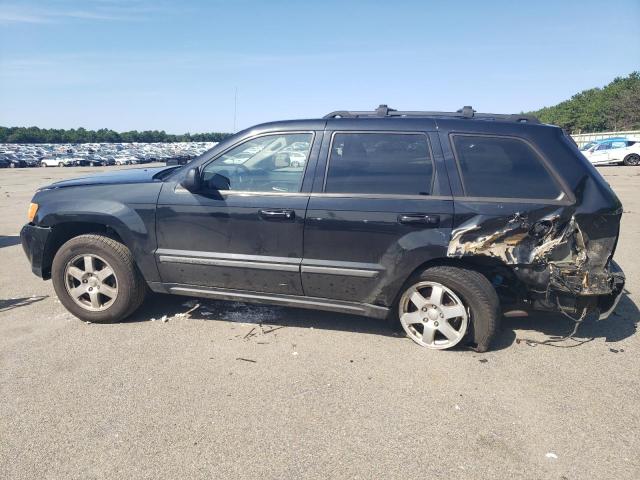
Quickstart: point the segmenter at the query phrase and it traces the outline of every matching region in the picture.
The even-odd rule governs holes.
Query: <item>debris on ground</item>
[[[488,359],[484,358],[478,360],[480,361],[478,362],[483,363],[487,363],[488,361]]]
[[[265,335],[273,332],[280,329],[284,328],[284,326],[275,327],[271,328],[268,330],[264,330],[264,329],[261,323],[260,326],[262,330],[262,334]]]
[[[236,360],[248,362],[253,363],[257,363],[257,361],[252,359],[245,358],[239,357],[237,357]]]
[[[545,456],[550,459],[558,459],[558,455],[552,452],[547,452]]]
[[[624,351],[624,349],[619,349],[609,348],[609,351],[613,353],[623,353]]]
[[[168,318],[167,315],[163,315],[160,320],[164,323],[168,322]]]
[[[256,330],[256,327],[254,327],[242,338],[245,339],[246,339],[250,337],[250,336],[254,336],[256,334],[252,333]]]
[[[186,303],[190,303],[190,307],[191,307],[187,312],[175,314],[174,317],[181,318],[189,318],[190,314],[202,306],[198,303],[194,301],[192,305],[190,301]]]

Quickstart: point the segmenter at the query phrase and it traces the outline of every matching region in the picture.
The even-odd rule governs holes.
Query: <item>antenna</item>
[[[234,98],[234,107],[233,126],[233,131],[235,134],[236,130],[237,112],[237,101],[238,89],[236,85],[235,89]]]

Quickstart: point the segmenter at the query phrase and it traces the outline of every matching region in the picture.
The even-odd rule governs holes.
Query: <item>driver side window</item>
[[[313,138],[313,133],[278,133],[256,137],[248,140],[226,152],[204,167],[202,179],[204,186],[216,190],[226,189],[236,191],[267,192],[299,192],[301,185]]]

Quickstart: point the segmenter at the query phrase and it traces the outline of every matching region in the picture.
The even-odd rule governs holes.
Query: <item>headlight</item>
[[[30,205],[28,211],[28,221],[32,223],[38,210],[39,206],[37,203],[30,203]]]

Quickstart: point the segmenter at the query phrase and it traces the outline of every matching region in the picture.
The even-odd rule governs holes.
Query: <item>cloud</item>
[[[144,18],[143,13],[169,13],[168,9],[159,2],[147,3],[143,1],[132,0],[125,2],[118,0],[87,0],[83,2],[67,1],[57,1],[55,7],[44,8],[29,4],[14,5],[8,4],[0,4],[0,24],[39,24],[58,23],[75,20],[98,21],[139,21]]]
[[[30,23],[34,24],[43,23],[50,23],[50,20],[44,15],[31,11],[10,6],[1,5],[0,8],[0,24],[15,23]]]

